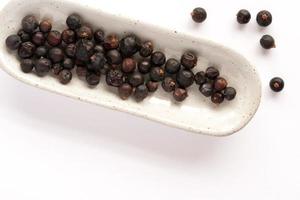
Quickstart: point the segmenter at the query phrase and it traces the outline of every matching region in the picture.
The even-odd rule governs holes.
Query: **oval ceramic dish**
[[[216,136],[222,136],[229,135],[241,129],[248,123],[255,113],[259,105],[261,96],[261,84],[260,79],[254,67],[243,57],[237,53],[221,45],[208,41],[171,31],[116,15],[103,12],[94,1],[87,0],[83,1],[33,0],[28,1],[18,0],[11,0],[1,7],[0,17],[1,19],[0,42],[0,64],[3,69],[15,78],[28,84],[66,96],[139,116],[171,126],[198,133]],[[122,34],[126,32],[133,32],[140,36],[143,40],[151,40],[155,43],[155,48],[166,53],[167,57],[180,58],[183,52],[187,50],[192,50],[198,53],[198,64],[194,71],[202,70],[211,65],[216,66],[220,71],[222,76],[228,80],[230,86],[236,87],[237,95],[236,99],[230,102],[227,101],[219,106],[213,105],[210,100],[199,93],[198,88],[195,84],[189,89],[189,97],[182,103],[178,103],[174,102],[171,94],[163,92],[161,88],[154,94],[148,97],[142,103],[137,103],[132,99],[125,101],[121,100],[112,90],[116,89],[106,86],[103,76],[101,79],[101,84],[92,89],[87,86],[84,81],[79,80],[75,75],[70,85],[61,85],[53,76],[48,76],[44,78],[40,78],[33,74],[25,74],[21,72],[18,61],[13,53],[8,51],[5,45],[5,40],[7,36],[17,31],[20,27],[20,22],[24,16],[30,13],[36,15],[39,19],[46,18],[52,19],[54,24],[54,29],[62,30],[66,27],[65,22],[66,17],[75,11],[80,14],[86,22],[96,26],[102,27],[107,33],[114,32]]]

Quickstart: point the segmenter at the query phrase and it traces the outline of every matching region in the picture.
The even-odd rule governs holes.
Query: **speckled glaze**
[[[100,5],[95,5],[95,1],[87,0],[83,1],[35,0],[26,1],[20,0],[2,1],[0,16],[1,20],[0,41],[0,64],[1,68],[15,78],[33,86],[37,87],[69,97],[96,104],[109,108],[133,114],[139,116],[171,126],[198,133],[215,136],[225,136],[236,132],[245,126],[252,118],[260,104],[261,92],[261,84],[260,79],[254,67],[243,57],[237,53],[223,46],[210,41],[204,40],[161,28],[122,16],[101,11]],[[229,84],[237,89],[237,98],[231,102],[226,102],[218,106],[211,103],[209,98],[206,98],[198,92],[198,87],[194,84],[189,90],[189,97],[182,103],[177,103],[172,100],[172,96],[166,93],[161,89],[140,103],[136,103],[133,99],[126,101],[122,101],[116,94],[116,92],[111,92],[116,88],[110,88],[104,84],[103,77],[101,79],[102,83],[95,88],[91,89],[82,81],[75,76],[71,83],[66,86],[59,83],[54,77],[50,76],[44,78],[40,78],[33,74],[26,74],[22,73],[19,66],[19,62],[14,55],[5,48],[5,40],[8,35],[17,31],[20,27],[20,21],[27,14],[31,13],[40,18],[49,18],[53,20],[55,29],[62,30],[65,26],[65,20],[68,15],[75,11],[81,15],[87,22],[95,25],[100,24],[106,31],[106,33],[113,32],[121,33],[133,31],[142,38],[154,41],[156,49],[162,50],[169,57],[180,58],[181,54],[186,50],[192,50],[198,53],[198,64],[194,71],[203,70],[207,67],[212,65],[217,66],[223,77],[229,81]]]

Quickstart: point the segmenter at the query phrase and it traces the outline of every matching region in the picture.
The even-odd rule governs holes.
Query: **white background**
[[[300,67],[298,62],[300,45],[299,6],[293,0],[279,1],[268,0],[262,1],[231,0],[175,1],[168,0],[153,1],[126,1],[98,0],[106,10],[125,15],[172,29],[217,41],[238,51],[249,59],[257,68],[261,75],[263,86],[263,93],[261,106],[250,124],[241,131],[229,137],[219,138],[192,134],[139,118],[84,103],[33,88],[17,81],[0,70],[0,200],[67,200],[115,199],[146,200],[162,199],[181,200],[246,200],[261,199],[300,200],[300,131],[296,124],[299,120],[299,78]],[[262,9],[267,9],[272,12],[274,19],[272,25],[265,29],[259,28],[255,21],[255,14]],[[196,25],[191,21],[190,12],[196,6],[205,7],[208,13],[208,18],[204,24]],[[286,82],[285,91],[275,95],[268,89],[268,82],[274,76],[282,76]],[[261,36],[266,33],[272,34],[276,38],[277,48],[267,52],[262,50],[258,43]],[[235,15],[240,8],[248,8],[252,14],[251,23],[243,27],[236,24]]]

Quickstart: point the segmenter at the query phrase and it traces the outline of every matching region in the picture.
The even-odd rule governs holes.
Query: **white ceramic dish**
[[[126,112],[168,125],[198,133],[216,136],[222,136],[229,135],[241,129],[248,123],[255,113],[259,105],[261,96],[261,86],[260,79],[254,67],[243,57],[237,53],[221,45],[208,41],[186,35],[176,33],[176,31],[167,30],[151,25],[134,20],[101,11],[100,5],[95,4],[95,1],[87,0],[83,1],[35,0],[26,1],[20,0],[12,0],[1,6],[3,7],[0,13],[1,22],[0,39],[0,66],[8,73],[17,79],[33,86],[48,90],[59,94],[120,111]],[[54,78],[50,76],[41,79],[33,74],[25,74],[20,71],[19,67],[19,63],[14,54],[8,51],[5,46],[5,40],[8,35],[16,32],[20,27],[20,22],[23,17],[30,13],[34,14],[40,18],[51,18],[55,24],[54,28],[61,30],[65,27],[65,20],[68,14],[75,11],[80,14],[86,22],[103,27],[108,32],[112,32],[123,33],[131,30],[144,39],[149,39],[154,41],[156,48],[165,52],[168,57],[180,58],[181,54],[186,50],[193,50],[199,53],[199,61],[195,71],[205,68],[210,65],[215,65],[220,69],[222,76],[229,80],[230,85],[236,88],[238,94],[236,99],[231,102],[226,102],[219,106],[213,105],[210,100],[202,96],[195,85],[189,89],[189,98],[182,103],[177,103],[173,101],[171,95],[164,92],[161,89],[141,103],[137,103],[132,99],[125,101],[120,100],[116,93],[112,92],[113,88],[110,88],[103,83],[104,78],[102,76],[102,83],[97,87],[93,89],[88,88],[84,82],[75,77],[70,84],[66,86],[62,85]]]

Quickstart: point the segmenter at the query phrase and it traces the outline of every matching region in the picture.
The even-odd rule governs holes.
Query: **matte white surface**
[[[23,199],[52,199],[132,199],[171,199],[240,200],[267,199],[298,200],[300,196],[300,135],[298,126],[299,120],[299,95],[296,82],[299,75],[298,52],[300,30],[298,24],[298,8],[295,1],[213,1],[150,1],[103,1],[103,9],[107,9],[184,32],[192,33],[219,42],[240,52],[258,67],[263,84],[262,103],[255,118],[240,132],[227,138],[216,138],[192,134],[142,119],[73,100],[22,84],[1,71],[0,76],[1,93],[0,110],[0,199],[16,200]],[[249,8],[254,16],[260,9],[267,8],[274,14],[274,23],[265,30],[260,30],[253,19],[250,24],[241,29],[235,22],[235,14],[239,8]],[[190,20],[189,11],[199,3],[208,10],[208,19],[203,25],[195,26]],[[263,33],[270,33],[276,38],[277,48],[269,52],[262,51],[257,42]],[[286,88],[280,95],[269,92],[268,83],[271,77],[281,75],[286,81]]]

